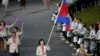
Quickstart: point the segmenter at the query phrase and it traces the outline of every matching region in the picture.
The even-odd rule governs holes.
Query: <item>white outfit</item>
[[[97,39],[100,40],[100,29],[99,29],[96,36]]]
[[[83,25],[80,23],[79,22],[76,30],[76,32],[80,33],[82,31]]]
[[[84,27],[80,33],[81,35],[85,35],[87,33],[87,29],[85,28]]]
[[[78,43],[78,44],[82,43],[83,39],[85,36],[87,32],[87,29],[85,28],[83,28],[82,31],[80,31],[79,35],[82,35],[82,38],[79,38]]]
[[[44,46],[44,51],[43,51],[41,46],[38,46],[36,52],[36,56],[47,56],[46,50],[47,51],[48,50],[49,52],[50,48],[49,46],[47,47],[48,46]]]
[[[64,25],[63,24],[62,31],[66,31],[66,26]]]
[[[7,43],[10,47],[9,48],[9,52],[12,53],[16,53],[14,52],[18,53],[18,47],[20,44],[20,42],[18,38],[15,38],[15,43],[13,43],[13,37],[9,38]]]
[[[95,38],[96,34],[95,30],[93,29],[91,30],[90,31],[89,37],[91,38]]]
[[[73,30],[72,33],[76,34],[76,30],[78,26],[78,23],[73,21],[71,24],[71,30]]]
[[[71,29],[73,30],[77,28],[78,24],[77,22],[72,21],[71,24]]]

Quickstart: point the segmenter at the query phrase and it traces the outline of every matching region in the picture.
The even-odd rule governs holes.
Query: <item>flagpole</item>
[[[48,47],[50,41],[53,33],[54,29],[56,25],[57,20],[59,13],[60,10],[62,6],[63,0],[59,9],[58,14],[54,22],[54,24],[51,30],[51,32],[48,39],[46,47],[47,46]]]

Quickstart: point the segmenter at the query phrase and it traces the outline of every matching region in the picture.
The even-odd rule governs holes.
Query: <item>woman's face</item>
[[[89,25],[89,29],[92,29],[91,25],[90,27]]]
[[[12,33],[12,37],[16,37],[16,33]]]
[[[4,26],[4,22],[1,22],[1,25]]]
[[[97,23],[98,24],[100,24],[99,20]]]
[[[84,48],[84,45],[82,44],[80,44],[80,48]]]
[[[44,41],[40,41],[40,45],[44,45]]]
[[[76,16],[74,19],[75,22],[77,22]]]
[[[14,28],[14,32],[17,32],[17,30],[18,29]]]

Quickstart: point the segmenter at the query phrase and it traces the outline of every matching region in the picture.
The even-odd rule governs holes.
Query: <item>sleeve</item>
[[[7,28],[10,28],[14,26],[16,24],[11,24],[13,25],[6,25]]]
[[[23,33],[23,31],[17,33],[20,35],[24,34]]]
[[[39,47],[37,47],[36,54],[36,56],[39,56],[43,54],[40,54]]]
[[[17,20],[16,18],[16,21],[11,25],[6,25],[7,28],[11,28],[12,27],[16,24]]]
[[[8,29],[8,33],[7,31],[8,35],[11,35],[11,33]]]

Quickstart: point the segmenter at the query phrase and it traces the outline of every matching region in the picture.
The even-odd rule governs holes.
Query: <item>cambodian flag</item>
[[[71,18],[68,11],[68,4],[66,0],[62,0],[61,6],[60,6],[57,17],[55,21],[57,23],[63,23],[61,24],[65,23],[64,24],[66,23],[66,31],[70,31],[70,28],[71,24],[70,26],[71,20]]]

